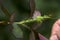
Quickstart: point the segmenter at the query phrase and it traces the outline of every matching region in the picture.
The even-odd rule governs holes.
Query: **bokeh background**
[[[42,26],[38,28],[37,31],[39,32],[47,38],[49,38],[51,33],[52,26],[55,21],[60,18],[60,0],[35,0],[35,3],[36,9],[40,11],[41,13],[41,15],[50,15],[53,16],[51,17],[55,19],[49,19],[43,21],[41,25]],[[28,19],[30,10],[29,4],[29,0],[0,0],[0,1],[3,5],[8,11],[11,15],[15,10],[15,14],[16,13],[14,20],[15,22],[23,20]],[[9,29],[9,25],[8,24],[2,25],[4,24],[1,25],[0,23],[0,40],[24,40],[22,39],[26,40],[30,39],[28,38],[29,32],[29,30],[20,25],[18,25],[15,23],[13,23],[13,27],[12,34]],[[0,21],[8,21],[8,16],[4,15],[6,14],[1,10],[1,4],[0,6]]]

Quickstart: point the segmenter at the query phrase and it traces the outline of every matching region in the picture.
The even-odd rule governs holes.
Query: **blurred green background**
[[[41,26],[42,27],[40,27],[36,30],[45,36],[45,37],[49,38],[51,33],[51,29],[53,24],[56,20],[56,19],[60,18],[60,0],[35,0],[36,9],[40,11],[41,13],[41,15],[52,15],[52,18],[57,18],[55,19],[50,19],[44,20]],[[29,5],[29,0],[1,0],[1,1],[3,5],[8,11],[11,15],[14,10],[16,11],[16,15],[15,16],[14,21],[17,21],[15,22],[23,20],[28,19],[30,10]],[[24,40],[22,39],[27,40],[30,38],[28,38],[29,32],[29,30],[20,25],[18,25],[14,23],[13,22],[13,27],[12,34],[9,30],[9,25],[5,24],[7,25],[1,25],[0,23],[0,40]],[[7,21],[8,19],[8,18],[5,14],[1,9],[1,6],[0,8],[0,21]],[[24,39],[23,37],[24,35]]]

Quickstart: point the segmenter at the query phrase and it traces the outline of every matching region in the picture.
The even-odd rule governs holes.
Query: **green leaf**
[[[13,28],[13,33],[16,37],[17,38],[22,38],[23,36],[23,32],[19,26],[14,22],[13,24],[14,30]]]

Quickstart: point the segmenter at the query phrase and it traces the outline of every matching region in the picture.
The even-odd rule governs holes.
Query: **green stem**
[[[33,21],[42,22],[40,21],[46,18],[51,18],[48,16],[38,16],[34,19],[30,19],[21,21],[22,22],[17,22],[17,24],[22,24],[26,23],[35,22]]]

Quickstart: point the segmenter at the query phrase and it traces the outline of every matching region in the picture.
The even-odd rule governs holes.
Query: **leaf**
[[[10,15],[8,11],[3,5],[1,1],[0,2],[1,9],[5,14],[6,16],[10,17]]]
[[[35,0],[29,0],[30,4],[30,17],[32,17],[34,13],[35,9]]]
[[[16,38],[22,38],[23,36],[23,32],[20,27],[17,27],[19,26],[15,23],[13,23],[13,28],[14,26],[13,33],[14,34]]]
[[[11,15],[9,20],[11,24],[12,23],[14,22],[15,14],[16,16],[15,10]]]
[[[35,40],[35,36],[33,31],[31,31],[29,37],[30,40]]]

